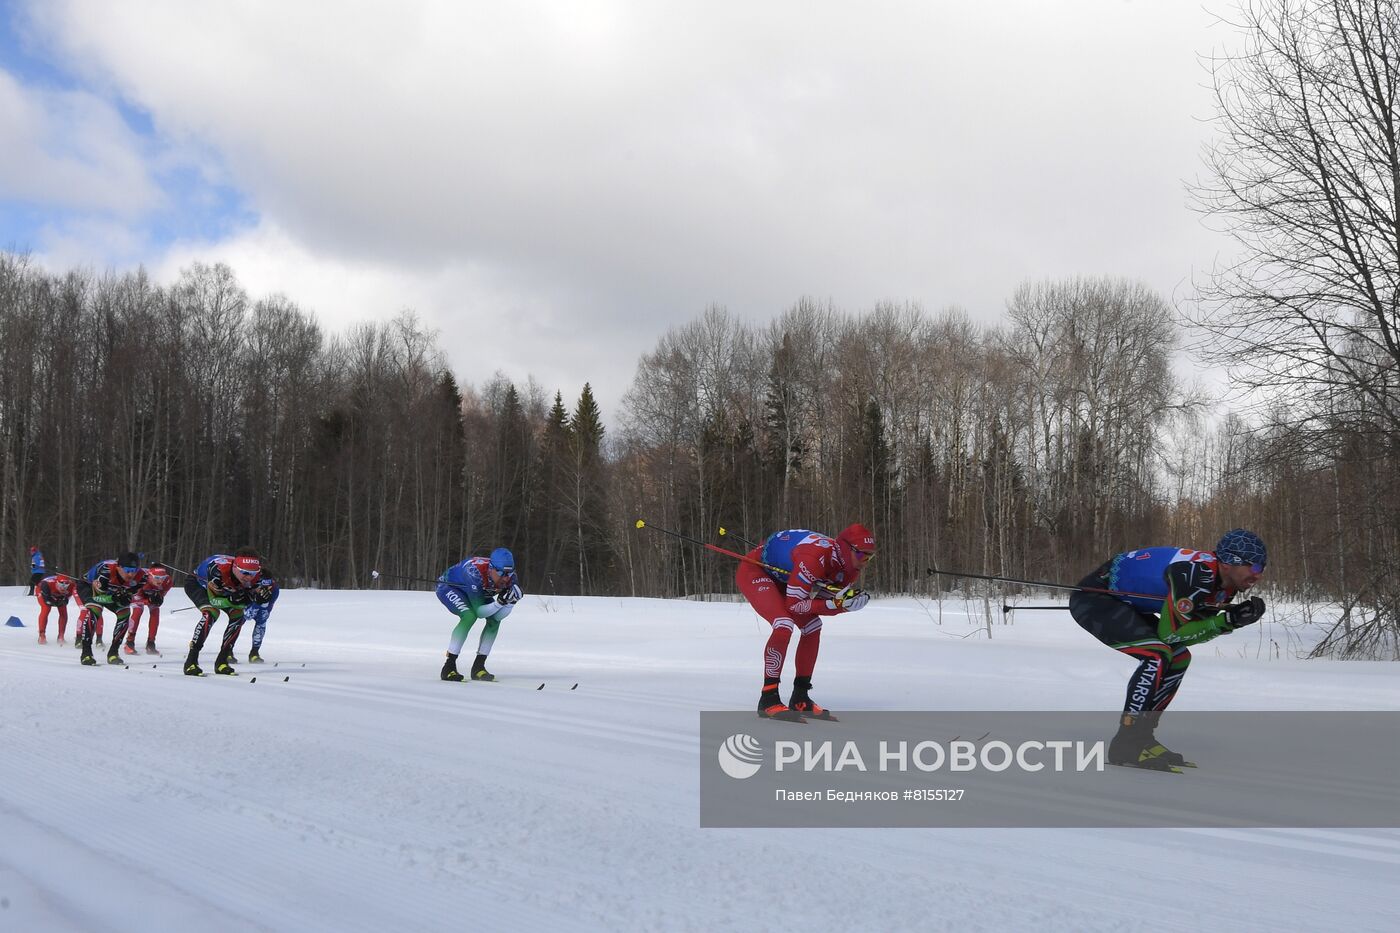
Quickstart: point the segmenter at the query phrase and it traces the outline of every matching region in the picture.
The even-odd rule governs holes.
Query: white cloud
[[[109,269],[124,269],[140,265],[149,255],[149,243],[143,231],[124,221],[89,215],[66,219],[62,223],[48,224],[39,230],[34,243],[16,245],[30,250],[40,266],[58,274],[77,268],[92,268],[99,272]]]
[[[229,3],[192,7],[176,0],[113,4],[97,0],[49,0],[32,5],[32,20],[68,63],[146,109],[163,138],[210,148],[264,223],[200,255],[226,254],[245,282],[259,280],[332,318],[336,308],[413,305],[442,329],[445,347],[472,347],[463,378],[479,378],[485,346],[507,372],[535,371],[545,386],[619,382],[662,330],[714,302],[764,320],[806,293],[858,309],[885,297],[964,306],[983,319],[995,318],[1013,287],[1025,278],[1103,273],[1139,277],[1168,294],[1221,247],[1186,208],[1181,181],[1195,174],[1209,101],[1195,56],[1213,41],[1210,15],[1193,5],[1092,0],[982,4],[786,2],[533,2]],[[505,319],[516,340],[482,344]]]
[[[594,343],[610,345],[622,342],[632,361],[649,347],[650,336],[607,331],[584,315],[560,314],[571,306],[562,296],[533,292],[526,283],[502,281],[489,269],[462,262],[447,262],[435,268],[415,267],[410,274],[392,264],[318,254],[273,224],[265,223],[218,243],[184,242],[173,245],[150,268],[156,282],[174,283],[182,270],[197,261],[227,263],[254,299],[280,292],[317,317],[329,333],[339,333],[358,323],[388,319],[405,309],[416,311],[428,328],[439,330],[439,344],[457,376],[478,386],[499,370],[521,385],[532,374],[551,393],[560,389],[568,400],[576,397],[585,382],[591,380],[600,398],[616,401],[630,382],[632,368],[609,365],[606,355],[580,349]]]
[[[132,216],[158,207],[163,202],[160,190],[150,179],[142,144],[109,103],[88,92],[37,89],[22,85],[12,74],[0,68],[0,193],[0,197],[31,204]]]

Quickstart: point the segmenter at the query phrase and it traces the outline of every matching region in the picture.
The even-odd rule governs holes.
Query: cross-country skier
[[[144,652],[149,655],[159,655],[155,642],[159,626],[161,609],[164,599],[173,586],[173,577],[166,568],[157,563],[145,568],[145,578],[143,584],[132,602],[131,612],[123,653],[130,655],[136,654],[135,639],[144,610],[149,609],[148,634]]]
[[[242,626],[246,607],[255,601],[257,582],[262,574],[262,563],[257,551],[250,547],[241,547],[232,555],[212,555],[199,564],[194,574],[187,578],[184,587],[186,594],[200,611],[200,618],[193,633],[184,670],[186,675],[197,676],[204,674],[198,663],[199,654],[221,611],[227,615],[226,627],[214,667],[215,673],[229,675],[237,674],[232,665],[232,650]]]
[[[46,560],[39,545],[34,545],[29,548],[31,563],[30,579],[26,595],[33,595],[38,583],[47,576]]]
[[[811,677],[819,650],[823,616],[861,610],[869,601],[869,594],[853,588],[863,568],[876,551],[872,532],[862,524],[852,524],[834,538],[810,530],[795,529],[778,532],[748,553],[736,572],[736,584],[755,611],[773,626],[764,650],[764,680],[757,707],[760,717],[800,720],[805,717],[832,719],[833,715],[810,698]],[[795,661],[795,676],[790,702],[783,704],[779,684],[793,630],[801,631]]]
[[[469,675],[472,680],[491,681],[497,679],[484,666],[493,645],[500,625],[523,595],[515,571],[513,555],[507,548],[500,547],[493,550],[489,558],[469,557],[445,571],[438,579],[437,597],[459,620],[451,635],[445,661],[440,674],[442,680],[459,681],[466,679],[457,669],[456,662],[472,626],[479,619],[484,619],[485,623],[479,639],[477,654]]]
[[[1186,763],[1184,756],[1165,748],[1155,737],[1155,728],[1177,691],[1191,661],[1189,645],[1198,644],[1258,621],[1266,606],[1259,596],[1228,606],[1235,594],[1243,593],[1259,582],[1267,564],[1267,548],[1257,535],[1241,528],[1226,532],[1212,552],[1170,547],[1150,547],[1117,554],[1083,579],[1079,586],[1110,590],[1115,594],[1078,591],[1069,598],[1069,610],[1077,623],[1101,642],[1136,659],[1139,663],[1128,684],[1120,726],[1107,751],[1111,763],[1166,771]]]
[[[254,587],[254,601],[246,608],[245,619],[253,622],[252,641],[248,661],[252,663],[264,663],[259,650],[263,644],[267,621],[280,593],[280,587],[274,577],[264,569]]]
[[[85,608],[79,618],[79,632],[75,637],[81,651],[81,664],[90,665],[97,663],[91,654],[95,634],[100,645],[104,608],[114,613],[117,622],[106,658],[109,664],[122,664],[117,651],[128,624],[130,605],[144,582],[144,574],[136,553],[126,552],[117,559],[102,561],[92,567],[77,587]]]
[[[34,589],[39,608],[38,625],[38,644],[46,644],[47,619],[51,608],[57,608],[58,628],[57,644],[61,646],[65,644],[65,636],[67,624],[67,602],[71,599],[81,607],[82,603],[75,580],[63,574],[54,574],[41,579]]]

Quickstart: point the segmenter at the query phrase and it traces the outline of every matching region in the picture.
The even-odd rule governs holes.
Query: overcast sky
[[[0,5],[0,247],[31,251],[46,267],[147,268],[164,282],[193,260],[228,262],[254,297],[282,291],[333,329],[413,308],[434,328],[460,379],[477,385],[498,369],[574,399],[587,379],[611,417],[643,351],[712,302],[762,324],[806,294],[858,311],[884,299],[919,302],[930,311],[957,304],[979,321],[997,321],[1013,288],[1023,280],[1105,274],[1140,279],[1175,300],[1229,247],[1189,209],[1183,183],[1198,176],[1212,106],[1199,56],[1235,41],[1215,15],[1231,8],[1213,0],[1097,0],[702,2],[559,0],[336,2],[38,0]]]

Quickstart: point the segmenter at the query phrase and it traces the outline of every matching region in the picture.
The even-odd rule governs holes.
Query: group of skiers
[[[1153,546],[1117,554],[1085,577],[1069,600],[1070,616],[1095,639],[1139,661],[1129,683],[1119,727],[1107,750],[1110,763],[1154,770],[1172,770],[1191,763],[1156,739],[1155,726],[1177,692],[1191,659],[1189,647],[1257,622],[1264,614],[1265,602],[1258,596],[1232,602],[1260,582],[1268,561],[1267,549],[1259,536],[1243,528],[1226,532],[1212,551]],[[763,654],[763,682],[757,708],[760,717],[785,720],[834,719],[833,715],[810,697],[811,679],[819,648],[823,616],[861,610],[871,597],[854,585],[876,549],[872,532],[862,524],[853,524],[834,537],[799,528],[775,533],[741,559],[735,583],[755,611],[773,626]],[[780,679],[792,633],[800,631],[792,693],[785,704],[780,692]]]
[[[1069,601],[1070,614],[1091,636],[1139,662],[1129,681],[1119,728],[1108,749],[1110,763],[1167,771],[1189,762],[1157,741],[1154,729],[1178,690],[1191,659],[1189,647],[1259,621],[1266,607],[1259,596],[1233,601],[1260,582],[1269,558],[1263,540],[1247,529],[1227,531],[1212,551],[1153,546],[1116,554],[1083,579]],[[76,637],[83,664],[95,664],[92,644],[102,645],[103,611],[112,611],[116,622],[107,663],[122,664],[118,649],[135,655],[135,639],[143,611],[150,610],[145,652],[155,654],[161,604],[172,586],[171,570],[185,575],[184,591],[200,612],[184,667],[186,675],[203,675],[198,656],[221,612],[228,620],[214,664],[215,673],[235,674],[233,650],[244,621],[255,621],[250,662],[258,663],[265,626],[280,589],[252,547],[208,557],[189,573],[156,562],[145,567],[134,552],[97,563],[80,579],[48,573],[41,550],[31,547],[31,589],[40,604],[39,641],[45,644],[48,610],[58,609],[58,643],[64,643],[69,598],[83,606]],[[864,609],[871,597],[855,585],[877,548],[872,530],[856,522],[834,537],[801,528],[773,533],[741,558],[734,582],[749,604],[772,628],[763,650],[763,680],[757,708],[760,717],[793,721],[836,718],[810,696],[824,617]],[[444,571],[435,581],[437,598],[457,619],[439,677],[446,681],[495,681],[485,665],[501,624],[523,596],[511,550],[499,546],[487,557],[468,557]],[[470,673],[459,672],[456,661],[476,621],[484,621]],[[793,634],[799,633],[792,692],[785,703],[779,685]]]
[[[192,573],[157,562],[145,562],[133,551],[97,563],[78,579],[63,573],[49,573],[41,548],[31,547],[31,592],[39,603],[38,642],[46,645],[49,612],[57,609],[58,645],[65,644],[69,600],[81,607],[74,638],[83,665],[95,665],[94,646],[103,647],[104,612],[112,613],[115,625],[107,649],[108,664],[123,664],[121,653],[137,655],[136,638],[143,614],[149,612],[145,653],[159,656],[156,640],[162,606],[178,572],[185,577],[184,591],[200,614],[184,668],[186,675],[203,675],[198,656],[221,612],[228,619],[215,664],[216,673],[235,674],[233,650],[243,624],[251,619],[254,623],[249,663],[260,663],[267,619],[281,591],[278,582],[264,567],[256,549],[243,546],[232,555],[214,554],[202,561]]]
[[[30,547],[31,573],[29,592],[39,603],[38,642],[46,645],[49,611],[57,609],[58,644],[65,644],[70,599],[81,607],[74,639],[83,665],[95,665],[94,646],[103,647],[104,612],[111,612],[116,623],[106,656],[109,664],[123,664],[120,652],[136,655],[136,638],[143,612],[150,611],[145,653],[159,655],[156,643],[161,607],[173,584],[172,572],[185,575],[184,591],[200,614],[191,639],[183,672],[194,677],[204,675],[198,657],[221,613],[228,618],[214,663],[215,674],[234,674],[234,648],[245,621],[254,623],[249,663],[259,663],[267,620],[281,589],[255,549],[244,546],[231,555],[217,554],[207,557],[190,573],[159,562],[146,563],[132,551],[97,563],[80,579],[61,573],[49,573],[42,549]],[[511,550],[500,546],[487,557],[469,557],[445,570],[435,583],[438,598],[458,619],[450,637],[447,658],[439,675],[446,681],[495,681],[485,664],[501,624],[522,597]],[[471,630],[478,619],[484,621],[474,663],[466,676],[457,670],[456,661]]]

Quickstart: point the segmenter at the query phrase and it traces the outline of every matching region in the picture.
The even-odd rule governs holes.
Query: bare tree
[[[1370,622],[1400,633],[1395,607],[1400,589],[1400,553],[1396,549],[1397,449],[1400,445],[1400,7],[1392,0],[1256,0],[1241,8],[1242,52],[1212,60],[1220,136],[1208,155],[1209,178],[1194,189],[1201,210],[1236,241],[1239,259],[1203,284],[1197,320],[1206,336],[1200,351],[1226,354],[1238,386],[1259,390],[1277,429],[1295,433],[1295,463],[1312,473],[1327,472],[1342,486],[1344,473],[1355,485],[1337,503],[1347,509],[1345,559],[1362,570],[1351,579],[1366,582]],[[1254,451],[1280,452],[1262,436]],[[1380,510],[1358,506],[1379,501],[1391,504]]]

